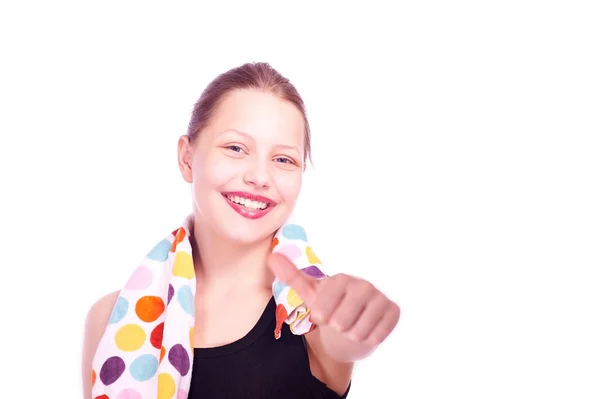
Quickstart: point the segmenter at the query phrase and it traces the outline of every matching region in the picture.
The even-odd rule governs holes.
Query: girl
[[[178,163],[183,179],[192,186],[192,212],[181,227],[153,249],[124,289],[103,297],[91,307],[86,322],[83,356],[83,384],[85,399],[166,398],[343,398],[348,395],[354,362],[368,356],[393,330],[399,320],[400,308],[366,280],[342,274],[326,277],[318,269],[318,260],[306,243],[306,237],[298,225],[286,225],[300,192],[305,164],[310,157],[310,131],[302,99],[292,84],[266,63],[250,63],[231,70],[217,77],[205,90],[195,105],[188,131],[178,142]],[[279,240],[301,243],[311,265],[303,273]],[[281,326],[283,319],[290,325]]]

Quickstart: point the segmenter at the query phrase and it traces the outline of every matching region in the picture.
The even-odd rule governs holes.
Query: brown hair
[[[234,90],[255,89],[269,92],[295,105],[303,116],[305,127],[305,137],[304,160],[311,159],[310,129],[303,100],[294,86],[288,79],[284,77],[268,63],[259,62],[257,63],[247,63],[223,73],[215,78],[205,89],[195,104],[189,124],[187,134],[191,141],[195,140],[200,132],[205,128],[216,111],[226,94]]]

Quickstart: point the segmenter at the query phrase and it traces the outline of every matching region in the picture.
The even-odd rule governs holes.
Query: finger
[[[341,332],[345,332],[351,329],[357,321],[365,309],[372,296],[377,292],[371,283],[363,280],[352,280],[346,287],[346,294],[331,316],[329,323]]]
[[[267,263],[277,278],[285,284],[293,288],[306,304],[309,306],[314,299],[317,281],[309,277],[299,270],[288,258],[281,254],[273,253],[268,256]]]
[[[392,303],[388,307],[378,324],[373,330],[367,339],[369,341],[373,344],[377,345],[384,341],[389,335],[398,323],[400,315],[400,308],[396,304]]]
[[[328,324],[330,317],[343,299],[346,292],[347,282],[344,275],[335,275],[321,280],[316,290],[315,299],[311,306],[311,312],[313,315],[313,319],[319,324]]]
[[[382,294],[380,293],[371,297],[370,301],[366,305],[363,311],[355,322],[351,329],[347,331],[349,337],[358,342],[366,341],[367,339],[379,324],[384,316],[391,302]]]

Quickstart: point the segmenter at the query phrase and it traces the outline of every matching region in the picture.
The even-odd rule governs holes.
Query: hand
[[[281,281],[294,289],[310,310],[311,320],[318,326],[328,326],[335,330],[345,338],[369,347],[374,348],[386,339],[398,323],[400,314],[400,307],[390,300],[369,282],[349,275],[339,274],[319,280],[312,278],[301,271],[288,259],[283,255],[274,253],[269,256],[268,263],[272,271]]]

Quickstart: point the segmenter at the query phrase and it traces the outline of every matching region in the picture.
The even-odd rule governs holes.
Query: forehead
[[[236,90],[226,95],[214,114],[210,124],[212,132],[217,133],[230,129],[244,132],[256,140],[262,142],[273,144],[293,145],[302,148],[304,139],[304,120],[302,114],[293,104],[270,93],[256,90]]]

